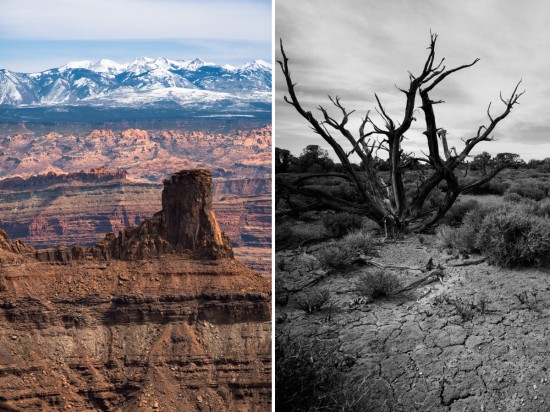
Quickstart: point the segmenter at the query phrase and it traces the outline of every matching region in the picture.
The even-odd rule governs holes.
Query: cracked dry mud
[[[446,266],[443,280],[416,289],[407,296],[395,297],[364,303],[354,289],[354,283],[361,273],[373,269],[365,266],[356,266],[346,273],[331,274],[314,287],[331,290],[331,303],[318,312],[307,314],[296,306],[296,295],[291,295],[287,306],[277,305],[278,333],[300,334],[306,338],[335,343],[341,358],[350,360],[344,368],[348,382],[364,382],[361,390],[367,394],[367,404],[362,403],[361,410],[394,411],[550,411],[550,278],[546,269],[503,269],[483,263],[474,266],[448,267],[461,260],[439,251],[430,244],[431,238],[421,246],[416,236],[395,244],[386,244],[378,248],[378,262],[388,265],[424,266],[431,256],[435,264]],[[276,257],[286,259],[288,269],[277,273],[278,287],[297,288],[317,276],[315,264],[310,255],[324,245],[316,245],[299,254],[294,251],[279,252]],[[449,301],[457,298],[474,303],[484,299],[487,303],[484,311],[475,310],[471,320],[464,320]],[[419,271],[401,270],[396,271],[403,283],[407,285],[423,275]]]

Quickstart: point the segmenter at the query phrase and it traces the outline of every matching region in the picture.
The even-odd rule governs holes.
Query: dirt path
[[[357,267],[346,273],[335,274],[323,279],[316,287],[331,290],[331,308],[327,305],[320,311],[308,315],[296,305],[296,295],[291,295],[286,306],[277,305],[277,333],[289,333],[336,343],[341,356],[347,360],[345,374],[349,381],[361,386],[361,391],[368,394],[356,410],[392,411],[550,411],[550,277],[542,270],[531,269],[513,270],[502,269],[483,263],[475,266],[449,267],[460,261],[432,247],[433,238],[427,237],[422,246],[416,237],[396,244],[386,244],[379,248],[378,263],[423,267],[431,256],[434,263],[447,266],[443,280],[418,289],[409,295],[364,303],[354,289],[355,280],[369,267]],[[294,252],[281,252],[277,256],[286,260],[286,269],[277,271],[277,284],[288,287],[305,283],[317,270],[309,256],[310,250],[296,256]],[[406,285],[423,276],[419,271],[402,270],[396,272]]]

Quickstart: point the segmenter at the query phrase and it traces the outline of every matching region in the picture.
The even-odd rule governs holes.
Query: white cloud
[[[227,1],[215,0],[210,1],[172,0],[0,0],[0,36],[13,38],[94,40],[109,39],[158,39],[181,38],[264,40],[271,39],[271,2],[238,0]]]
[[[389,111],[398,119],[402,115],[403,95],[395,89],[394,83],[402,87],[408,84],[407,70],[416,73],[420,71],[426,57],[430,30],[439,34],[436,51],[438,58],[444,57],[448,68],[472,62],[477,57],[482,58],[475,66],[450,76],[433,93],[433,98],[445,100],[445,104],[436,106],[437,124],[450,130],[452,142],[461,148],[460,138],[471,135],[487,119],[485,113],[488,103],[492,101],[494,115],[503,109],[498,94],[509,95],[517,82],[523,77],[522,87],[527,90],[520,103],[496,129],[495,136],[500,139],[498,144],[486,143],[482,149],[492,152],[503,151],[516,152],[523,156],[531,156],[533,151],[519,141],[528,135],[531,146],[534,140],[541,143],[550,138],[538,125],[550,110],[550,101],[546,92],[550,89],[550,78],[546,70],[550,65],[549,45],[550,33],[550,3],[540,0],[515,1],[511,0],[464,1],[452,0],[448,1],[426,0],[419,2],[403,0],[382,1],[374,0],[352,0],[337,2],[329,0],[305,0],[298,2],[290,0],[276,0],[276,39],[283,39],[294,81],[298,83],[297,90],[309,110],[320,104],[327,105],[326,94],[339,95],[350,109],[357,109],[358,117],[368,109],[374,109],[373,94],[378,92]],[[278,67],[276,73],[276,146],[283,147],[291,142],[283,136],[292,136],[295,129],[298,136],[306,135],[304,120],[292,114],[292,108],[280,103],[285,90]],[[292,146],[297,147],[299,143],[293,139]],[[539,157],[547,157],[550,153],[541,153]]]

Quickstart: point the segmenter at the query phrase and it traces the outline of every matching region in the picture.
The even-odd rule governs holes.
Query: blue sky
[[[24,72],[34,72],[60,66],[72,60],[96,60],[107,58],[121,63],[128,62],[139,56],[189,59],[197,57],[216,63],[238,65],[256,59],[271,61],[271,0],[235,0],[227,1],[215,0],[201,1],[177,0],[0,0],[0,68]]]
[[[520,154],[524,159],[550,157],[550,75],[550,3],[543,0],[445,0],[410,1],[406,0],[350,0],[337,2],[332,0],[276,0],[275,5],[275,39],[283,39],[297,93],[306,109],[318,113],[316,106],[332,107],[326,95],[339,96],[348,110],[357,109],[350,121],[352,129],[359,126],[361,117],[376,107],[374,93],[378,93],[386,108],[396,120],[402,116],[405,102],[402,94],[393,86],[408,87],[408,70],[415,74],[420,71],[426,58],[430,30],[439,35],[436,51],[436,59],[444,57],[448,69],[480,59],[475,66],[450,76],[434,90],[432,98],[446,102],[435,107],[438,126],[447,129],[450,145],[460,149],[465,146],[461,139],[472,137],[481,124],[489,124],[486,114],[487,106],[492,101],[491,111],[494,116],[504,109],[498,94],[509,96],[517,82],[523,78],[521,89],[527,91],[508,117],[497,126],[494,135],[496,141],[479,144],[474,154],[484,151],[492,153],[511,152]],[[312,133],[306,122],[282,99],[286,91],[278,65],[274,68],[276,80],[276,146],[287,148],[297,155],[308,144],[323,144],[319,136]],[[420,155],[422,150],[426,151],[423,121],[417,121],[407,135],[406,148]],[[280,58],[279,47],[276,43],[276,58]]]

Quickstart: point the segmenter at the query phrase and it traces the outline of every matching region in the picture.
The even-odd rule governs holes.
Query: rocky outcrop
[[[0,225],[10,236],[38,249],[50,248],[54,246],[93,245],[110,232],[117,233],[126,227],[139,225],[162,208],[161,195],[162,185],[132,180],[124,172],[110,171],[97,166],[88,172],[78,172],[65,174],[51,173],[23,178],[11,178],[0,180]],[[229,236],[235,253],[244,264],[270,276],[271,208],[270,204],[271,180],[266,178],[246,179],[213,179],[213,207],[221,230]],[[63,253],[64,258],[71,255],[66,248]],[[47,253],[42,253],[41,259],[47,259]]]
[[[0,249],[10,252],[15,253],[31,253],[35,250],[33,248],[26,245],[19,240],[12,242],[6,232],[0,229]]]
[[[205,262],[178,255],[166,255],[151,261],[92,260],[71,261],[63,265],[39,262],[23,255],[19,264],[0,265],[0,411],[164,411],[171,412],[212,410],[219,411],[270,410],[271,394],[271,341],[269,280],[253,273],[235,260],[221,259]]]
[[[211,174],[204,170],[181,171],[165,182],[162,201],[163,209],[137,227],[130,227],[109,235],[92,247],[62,247],[35,251],[19,242],[14,243],[0,231],[0,384],[0,411],[58,411],[63,410],[96,411],[258,411],[271,410],[271,288],[269,279],[256,274],[233,258],[229,243],[220,230],[211,209]]]
[[[88,172],[83,171],[71,173],[59,173],[49,172],[24,178],[19,176],[4,179],[0,181],[0,190],[10,189],[16,187],[19,191],[23,191],[29,189],[37,188],[41,190],[53,186],[65,185],[69,186],[76,183],[103,183],[115,181],[122,181],[126,180],[128,173],[123,170],[113,171],[105,169],[105,167],[101,166],[92,169]]]
[[[213,193],[214,197],[220,197],[224,195],[229,195],[238,194],[241,196],[258,196],[264,194],[271,194],[271,177],[265,177],[263,178],[253,178],[231,179],[219,179],[214,182]]]
[[[7,133],[0,129],[0,176],[26,175],[47,173],[53,167],[66,173],[73,173],[103,165],[109,170],[125,170],[131,178],[157,183],[175,170],[201,168],[210,169],[217,178],[237,179],[269,177],[271,169],[271,126],[251,130],[221,131],[220,125],[209,126],[214,132],[196,131],[191,128],[205,126],[190,124],[191,129],[143,130],[134,128],[118,131],[107,129],[100,129],[84,132],[75,132],[73,127],[62,133],[38,134],[25,129],[21,134]]]
[[[162,195],[162,210],[136,227],[126,227],[117,233],[108,233],[103,240],[88,248],[78,247],[40,250],[35,253],[39,261],[59,261],[64,262],[84,259],[88,256],[104,259],[141,260],[166,254],[185,253],[204,259],[233,258],[233,252],[229,239],[220,229],[212,208],[212,175],[208,170],[177,171],[170,179],[165,180]]]
[[[202,253],[207,250],[213,251],[216,256],[232,256],[230,241],[222,233],[212,210],[212,177],[210,172],[205,170],[195,170],[193,171],[182,171],[173,175],[171,179],[164,182],[164,189],[162,195],[162,204],[163,208],[161,218],[163,235],[169,243],[173,245],[178,250],[190,250]]]
[[[233,257],[233,252],[229,240],[221,231],[212,208],[212,177],[210,172],[206,170],[179,171],[164,182],[164,189],[162,193],[162,210],[136,228],[126,228],[120,231],[118,235],[110,234],[102,241],[91,248],[92,253],[106,258],[112,257],[127,260],[142,259],[169,253],[179,253],[190,252],[203,258],[210,258]]]

